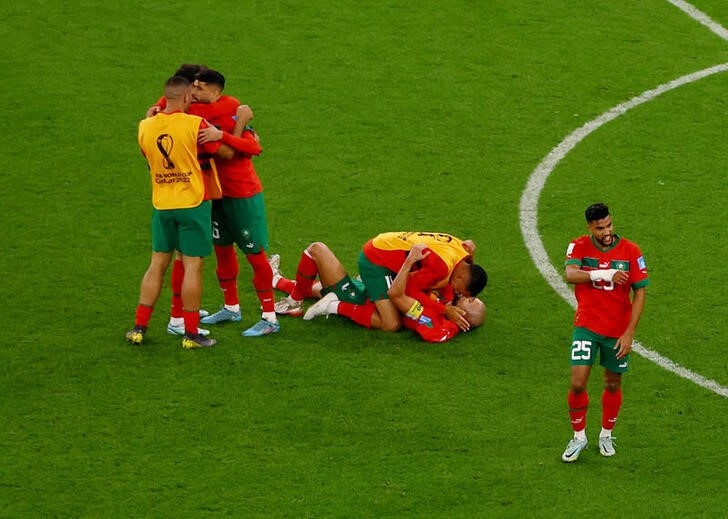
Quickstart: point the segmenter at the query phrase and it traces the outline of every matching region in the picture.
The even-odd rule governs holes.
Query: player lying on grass
[[[340,261],[325,243],[317,242],[311,244],[304,250],[295,281],[282,276],[279,265],[280,259],[278,255],[271,256],[271,262],[274,273],[274,286],[290,295],[275,304],[280,314],[299,316],[303,314],[303,298],[321,298],[304,317],[311,320],[317,315],[335,314],[344,316],[365,327],[381,329],[381,321],[378,314],[369,310],[374,306],[368,299],[366,288],[360,280],[351,278]],[[406,260],[392,283],[390,299],[405,316],[409,312],[409,319],[404,319],[405,326],[415,330],[426,340],[432,342],[442,342],[453,337],[459,329],[468,330],[483,323],[485,314],[485,304],[477,298],[461,297],[453,305],[452,313],[459,316],[458,324],[445,318],[443,314],[429,311],[413,297],[406,294],[406,286],[412,268],[429,252],[423,252],[424,246],[418,246],[412,256]],[[428,300],[436,296],[435,291],[427,294]]]
[[[487,284],[487,274],[483,268],[472,263],[475,245],[471,240],[463,241],[449,234],[425,232],[391,232],[378,235],[364,244],[359,257],[359,274],[366,288],[368,300],[363,303],[355,303],[356,308],[351,309],[346,305],[338,308],[338,313],[346,316],[362,326],[378,328],[384,331],[397,331],[402,325],[402,315],[390,299],[387,292],[413,244],[424,243],[432,253],[420,260],[408,279],[406,291],[430,311],[443,315],[454,322],[460,312],[456,306],[445,303],[454,301],[455,296],[475,297]],[[317,249],[308,249],[302,254],[296,277],[298,292],[294,291],[290,297],[278,302],[278,313],[301,312],[301,302],[310,289],[317,272],[316,259],[311,256]],[[326,315],[326,302],[321,301],[308,314]],[[437,290],[443,302],[429,298],[432,290]]]
[[[458,297],[454,304],[462,313],[456,317],[455,321],[448,320],[441,314],[430,312],[426,312],[422,304],[412,296],[407,295],[407,281],[414,266],[431,253],[424,244],[415,244],[410,251],[404,263],[388,291],[388,296],[405,318],[402,324],[407,328],[412,329],[428,342],[444,342],[455,336],[460,330],[467,331],[482,324],[485,318],[485,303],[476,297]],[[433,291],[431,295],[436,295]]]

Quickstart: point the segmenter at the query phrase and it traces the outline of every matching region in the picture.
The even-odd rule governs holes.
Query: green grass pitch
[[[572,310],[545,282],[531,260],[519,228],[519,200],[531,171],[567,134],[621,102],[684,75],[728,61],[728,43],[665,0],[577,2],[543,0],[334,2],[125,2],[28,0],[0,6],[2,143],[2,344],[0,348],[0,517],[716,517],[725,514],[727,400],[636,355],[625,378],[616,457],[601,458],[595,445],[600,416],[601,368],[593,370],[587,432],[593,445],[575,465],[559,461],[570,433],[566,403]],[[219,344],[212,350],[187,352],[165,330],[170,290],[164,289],[143,348],[125,344],[149,251],[149,179],[135,140],[138,120],[161,93],[163,82],[182,62],[204,62],[227,75],[227,92],[252,106],[265,152],[254,162],[264,184],[271,246],[290,275],[307,243],[325,240],[353,271],[360,244],[379,232],[394,230],[443,231],[474,240],[490,276],[486,325],[443,346],[426,345],[407,332],[390,335],[365,330],[338,318],[314,320],[283,318],[280,335],[246,340],[239,333],[259,317],[248,265],[242,261],[240,280],[243,323],[213,329]],[[652,280],[638,338],[645,346],[723,386],[727,385],[725,271],[727,73],[720,73],[665,94],[598,129],[558,164],[540,197],[538,227],[553,264],[559,269],[567,242],[585,231],[582,209],[596,200],[610,203],[617,229],[643,247]],[[205,268],[204,306],[211,310],[222,304],[211,257]],[[693,4],[726,27],[728,12],[721,0],[695,0]]]

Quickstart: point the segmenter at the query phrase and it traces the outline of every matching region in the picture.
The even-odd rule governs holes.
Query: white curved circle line
[[[557,271],[551,263],[538,232],[538,200],[549,176],[559,162],[579,143],[598,128],[622,115],[631,109],[654,99],[664,93],[715,74],[728,71],[728,63],[723,63],[679,78],[659,86],[610,109],[593,120],[586,123],[568,136],[545,157],[530,176],[520,201],[519,212],[521,232],[530,254],[537,268],[552,288],[575,309],[576,301],[572,291],[563,280],[561,273]],[[728,398],[728,388],[698,374],[645,347],[636,340],[633,347],[635,352],[665,369],[674,373],[724,397]]]

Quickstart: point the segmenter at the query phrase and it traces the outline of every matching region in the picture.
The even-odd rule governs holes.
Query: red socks
[[[274,288],[282,291],[290,295],[292,292],[296,284],[295,281],[286,278],[280,277],[275,284]]]
[[[261,250],[261,252],[256,254],[247,254],[246,258],[253,270],[253,277],[252,282],[256,290],[257,296],[261,304],[263,312],[274,312],[274,295],[272,282],[273,280],[273,272],[265,252]]]
[[[199,321],[200,319],[199,310],[195,311],[188,311],[184,310],[183,313],[185,329],[186,334],[190,334],[195,335],[198,333]]]
[[[237,281],[239,270],[237,255],[233,245],[226,246],[214,245],[217,263],[216,271],[219,283],[224,295],[224,304],[232,306],[239,304]]]
[[[153,311],[153,307],[147,305],[139,304],[137,306],[135,318],[135,326],[142,326],[145,328],[147,327]]]
[[[604,391],[602,395],[602,427],[605,429],[611,430],[615,425],[622,402],[622,391],[620,389],[615,392]]]
[[[307,250],[303,250],[295,278],[296,284],[290,295],[292,299],[299,301],[312,297],[312,292],[311,288],[315,280],[318,273],[317,265],[309,254]]]
[[[371,328],[372,315],[377,307],[373,304],[375,303],[368,302],[363,305],[357,305],[347,302],[340,301],[338,308],[338,314],[346,317],[358,324],[367,328]]]
[[[569,413],[573,430],[576,432],[584,430],[586,426],[586,417],[589,401],[588,394],[586,391],[576,394],[569,390],[567,399],[569,408]]]
[[[174,318],[179,318],[183,317],[183,309],[181,297],[182,285],[184,274],[184,266],[183,261],[179,259],[175,259],[173,263],[171,278],[172,297],[171,304],[171,310],[170,315]]]

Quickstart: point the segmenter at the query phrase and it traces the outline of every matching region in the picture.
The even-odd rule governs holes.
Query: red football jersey
[[[250,197],[262,191],[262,185],[253,165],[252,157],[259,155],[262,151],[255,133],[251,130],[245,130],[239,138],[231,135],[236,122],[236,111],[240,103],[237,99],[231,96],[221,96],[215,103],[192,103],[189,108],[188,113],[202,117],[212,124],[225,132],[222,142],[231,146],[237,151],[232,159],[215,158],[215,163],[222,190],[222,196],[236,198],[245,198]],[[167,103],[163,96],[156,104],[163,108]]]
[[[224,131],[225,135],[222,142],[234,148],[236,152],[232,159],[215,158],[215,161],[224,197],[237,198],[248,198],[262,191],[262,185],[253,165],[252,157],[259,155],[262,151],[254,132],[246,129],[239,139],[231,135],[236,122],[235,116],[239,102],[236,98],[229,96],[221,96],[219,100],[213,103],[194,103],[190,106],[189,113],[201,116],[220,129]]]
[[[649,282],[646,263],[639,248],[635,243],[615,235],[615,243],[605,251],[598,247],[591,236],[587,235],[573,240],[568,246],[565,265],[575,264],[585,271],[608,269],[616,269],[628,272],[629,278],[626,283],[619,285],[611,282],[599,281],[575,284],[575,294],[578,304],[573,325],[586,328],[593,332],[604,336],[617,338],[622,335],[626,329],[631,318],[632,303],[630,296],[631,290],[647,286]]]
[[[443,315],[424,309],[420,317],[406,316],[403,320],[404,327],[413,330],[425,341],[438,343],[445,342],[449,340],[459,333],[459,327],[453,322],[447,319]]]

